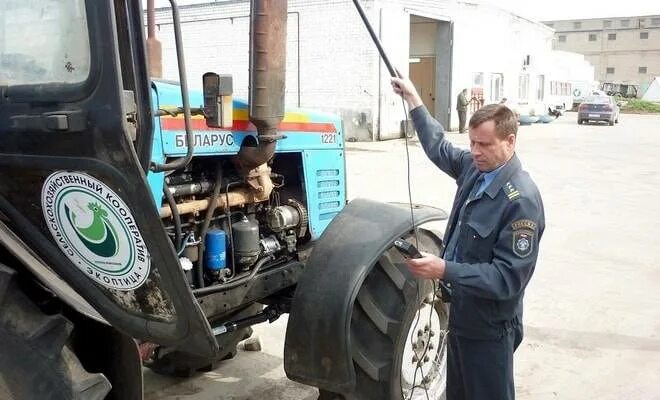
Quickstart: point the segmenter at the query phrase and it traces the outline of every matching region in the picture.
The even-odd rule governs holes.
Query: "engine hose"
[[[231,210],[229,204],[229,193],[232,183],[229,183],[226,188],[226,192],[225,192],[227,208],[226,212],[227,212],[228,231],[229,235],[230,243],[231,267],[231,275],[228,277],[230,278],[234,276],[236,272],[236,268],[234,250],[234,241],[232,225],[232,215]]]
[[[204,280],[203,276],[205,243],[205,237],[210,225],[211,220],[217,206],[217,200],[219,196],[222,183],[222,166],[219,162],[216,177],[216,181],[212,195],[210,200],[209,207],[207,208],[203,226],[200,235],[199,254],[197,266],[197,281],[199,289],[204,287]]]
[[[200,289],[193,290],[193,294],[198,297],[215,293],[235,288],[253,280],[262,267],[268,262],[274,259],[276,257],[269,255],[257,261],[252,271],[248,276],[240,278],[230,282],[220,285],[211,286]]]
[[[151,163],[150,170],[154,172],[172,171],[184,168],[189,164],[193,157],[194,145],[194,137],[192,127],[187,78],[187,74],[185,64],[184,49],[180,24],[179,10],[175,0],[169,0],[171,6],[173,21],[176,56],[178,64],[180,89],[184,114],[184,123],[186,134],[186,139],[187,151],[185,157],[177,159],[169,163],[163,164]]]
[[[177,249],[177,255],[180,257],[183,253],[185,250],[187,244],[191,237],[193,236],[194,232],[189,232],[183,240],[183,241],[181,244],[179,249]]]
[[[165,182],[163,188],[164,195],[168,204],[173,211],[172,216],[174,222],[175,230],[175,235],[174,248],[178,251],[181,245],[182,235],[182,225],[181,220],[174,197],[170,191],[168,186]]]

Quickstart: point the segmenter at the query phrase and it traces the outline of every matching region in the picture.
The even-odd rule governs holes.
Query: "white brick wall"
[[[298,107],[298,73],[300,73],[300,107],[342,114],[344,119],[347,137],[356,137],[362,140],[371,140],[374,104],[377,104],[377,82],[374,77],[377,72],[375,50],[357,14],[351,1],[289,0],[286,99],[287,107]],[[200,87],[202,74],[209,71],[233,74],[235,95],[247,99],[248,87],[249,1],[227,2],[181,7],[182,31],[184,39],[187,72],[191,87]],[[178,79],[175,54],[174,40],[169,9],[157,10],[157,35],[163,46],[163,74],[166,79]],[[367,12],[371,12],[373,7],[366,3]]]

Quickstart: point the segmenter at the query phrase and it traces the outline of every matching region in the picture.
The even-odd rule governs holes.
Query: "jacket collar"
[[[495,178],[486,189],[485,192],[488,196],[494,199],[499,191],[511,178],[514,174],[521,170],[521,165],[520,161],[515,153],[514,153],[513,157],[509,160],[499,172]]]

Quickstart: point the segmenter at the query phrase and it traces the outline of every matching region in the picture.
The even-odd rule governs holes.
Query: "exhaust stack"
[[[162,43],[156,38],[155,29],[155,0],[147,0],[147,22],[148,28],[147,47],[149,74],[151,78],[162,78]]]
[[[277,129],[284,116],[286,60],[287,10],[288,5],[286,0],[251,0],[250,43],[249,119],[256,126],[259,139],[259,144],[244,142],[238,154],[238,160],[241,167],[246,170],[251,170],[269,161],[274,156],[276,141],[279,137]]]

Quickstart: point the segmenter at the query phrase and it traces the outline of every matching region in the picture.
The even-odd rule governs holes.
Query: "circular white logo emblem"
[[[150,257],[141,234],[129,209],[120,197],[106,185],[90,175],[80,173],[60,171],[48,176],[42,189],[42,208],[47,225],[55,241],[67,257],[82,271],[95,281],[106,287],[121,290],[134,290],[145,282],[150,270]]]
[[[517,240],[517,246],[520,251],[526,251],[529,249],[530,245],[528,239],[524,238]]]

